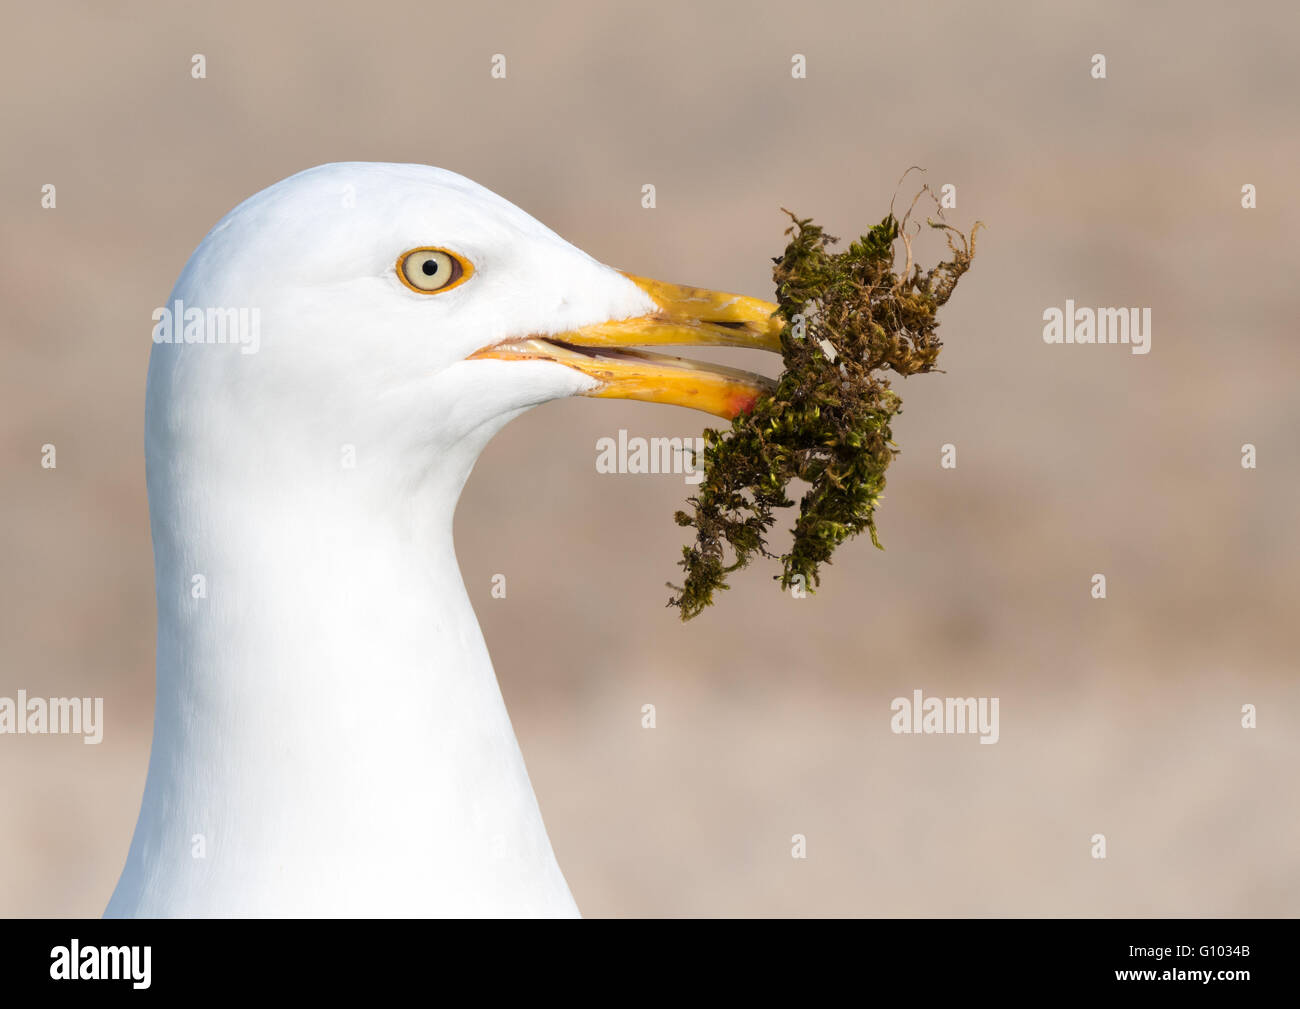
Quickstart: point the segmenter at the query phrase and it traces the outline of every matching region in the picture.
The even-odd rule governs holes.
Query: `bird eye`
[[[397,261],[397,272],[400,279],[411,289],[421,293],[435,293],[457,285],[467,279],[474,272],[469,262],[443,248],[425,247],[405,252]]]

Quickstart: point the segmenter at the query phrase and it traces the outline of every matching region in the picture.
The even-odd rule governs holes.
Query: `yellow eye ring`
[[[397,260],[396,267],[397,275],[404,285],[417,293],[426,294],[442,293],[464,283],[474,272],[473,265],[461,256],[442,247],[421,247],[404,252]]]

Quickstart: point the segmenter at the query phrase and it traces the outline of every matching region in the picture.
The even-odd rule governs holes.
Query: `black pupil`
[[[432,276],[437,273],[439,267],[437,262],[432,259],[428,259],[423,263],[422,268],[423,273],[427,276]]]

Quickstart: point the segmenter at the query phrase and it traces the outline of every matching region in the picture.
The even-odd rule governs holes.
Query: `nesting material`
[[[891,373],[905,377],[934,370],[941,349],[937,313],[971,265],[979,222],[966,234],[937,219],[926,223],[945,234],[950,256],[927,271],[913,262],[908,212],[900,222],[892,212],[841,253],[829,251],[836,240],[811,221],[790,213],[789,242],[773,268],[780,317],[784,320],[781,342],[784,369],[774,390],[724,430],[706,429],[702,481],[675,522],[695,530],[694,542],[682,548],[685,578],[670,600],[688,621],[710,606],[731,575],[759,556],[779,560],[781,572],[774,576],[783,590],[798,586],[811,592],[820,584],[820,568],[844,542],[867,530],[875,546],[883,549],[874,522],[888,466],[898,452],[890,425],[901,409],[901,397],[891,389]],[[787,550],[778,554],[769,548],[768,536],[778,510],[795,506],[787,488],[796,479],[806,484]]]

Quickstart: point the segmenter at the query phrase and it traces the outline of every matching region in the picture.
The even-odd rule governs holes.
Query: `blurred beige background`
[[[666,407],[580,400],[546,405],[511,425],[485,452],[458,511],[458,550],[558,856],[586,915],[1293,915],[1300,909],[1297,471],[1300,467],[1296,265],[1300,21],[1290,4],[1025,5],[750,3],[380,5],[316,1],[309,4],[5,4],[0,81],[3,343],[0,373],[0,693],[104,696],[106,738],[0,736],[0,915],[101,914],[125,857],[144,781],[152,719],[154,606],[142,453],[142,415],[150,320],[189,253],[223,212],[262,187],[310,165],[337,160],[419,161],[459,171],[510,199],[601,260],[645,275],[767,296],[787,205],[847,238],[883,216],[902,170],[916,163],[959,191],[954,223],[988,222],[975,267],[943,314],[945,373],[905,382],[897,459],[879,520],[887,553],[858,542],[842,550],[816,598],[792,601],[752,569],[714,610],[685,627],[664,606],[682,536],[670,518],[689,490],[678,476],[597,475],[594,442],[603,435],[697,435],[709,419]],[[919,688],[928,694],[1001,697],[1001,742],[891,734],[889,700]],[[1084,305],[1152,307],[1153,351],[1043,345],[1041,313],[1069,297]],[[1109,599],[1089,598],[1092,573],[1108,575]],[[958,469],[939,469],[942,443],[958,445]],[[1258,470],[1239,466],[1242,443],[1258,446]],[[1240,208],[1242,184],[1258,186],[1258,210]],[[45,442],[58,445],[58,470],[39,467]],[[489,77],[492,54],[508,56],[507,80]],[[808,79],[790,78],[791,54],[806,54]],[[57,210],[40,209],[42,184],[57,185]],[[640,728],[641,704],[657,705],[658,728]],[[1090,858],[1092,834],[1107,835],[1109,858]],[[207,56],[207,79],[190,79],[191,54]],[[657,185],[658,209],[640,208],[642,184]],[[1108,80],[1088,75],[1095,52],[1107,55]],[[1245,703],[1258,706],[1258,729],[1239,727]],[[489,596],[496,572],[508,575],[508,599]],[[790,858],[794,833],[807,835],[808,859]]]

